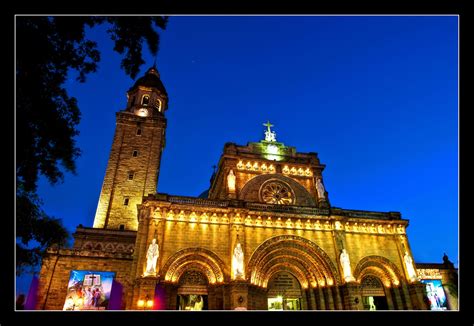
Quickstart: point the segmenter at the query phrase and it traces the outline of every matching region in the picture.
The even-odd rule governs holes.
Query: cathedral
[[[78,226],[74,234],[73,248],[49,248],[42,262],[36,308],[42,310],[400,310],[457,309],[457,281],[452,263],[445,256],[443,264],[415,264],[406,233],[408,222],[399,212],[381,212],[344,209],[331,206],[329,195],[324,185],[323,171],[325,167],[315,152],[303,153],[278,141],[271,122],[263,123],[263,140],[245,145],[226,143],[208,190],[198,197],[188,197],[157,192],[161,156],[164,149],[167,123],[168,94],[154,65],[128,90],[126,108],[116,113],[116,128],[95,217],[92,227]]]

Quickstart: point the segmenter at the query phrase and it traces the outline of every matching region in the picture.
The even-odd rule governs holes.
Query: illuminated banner
[[[76,270],[72,270],[70,276],[66,298],[63,310],[106,310],[108,307],[112,285],[115,276],[115,272],[94,271]]]
[[[447,310],[447,305],[446,298],[444,290],[442,286],[441,280],[427,279],[429,280],[425,279],[420,282],[426,285],[427,294],[430,304],[430,310]]]

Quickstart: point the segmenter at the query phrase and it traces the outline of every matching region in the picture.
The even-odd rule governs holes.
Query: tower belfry
[[[123,110],[116,113],[116,127],[109,159],[96,213],[94,221],[94,228],[137,230],[138,226],[137,211],[137,205],[141,204],[143,196],[156,193],[161,157],[165,142],[166,119],[164,114],[168,106],[168,97],[157,68],[154,64],[127,92],[127,107]]]

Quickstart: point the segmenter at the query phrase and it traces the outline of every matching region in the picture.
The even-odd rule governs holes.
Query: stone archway
[[[283,270],[276,273],[270,278],[268,285],[267,298],[268,306],[268,310],[302,310],[305,297],[298,279],[290,272]]]
[[[328,255],[318,246],[313,242],[307,239],[293,235],[283,235],[270,238],[257,247],[251,256],[248,265],[248,279],[251,285],[255,286],[263,290],[267,290],[267,300],[276,297],[272,293],[272,283],[269,287],[269,283],[281,273],[292,276],[287,278],[292,278],[297,281],[299,286],[301,295],[294,295],[293,299],[301,298],[300,301],[293,301],[293,305],[299,304],[301,309],[317,309],[315,295],[334,298],[332,302],[341,300],[336,293],[332,294],[332,289],[342,283],[338,271]],[[272,304],[269,300],[269,308]]]
[[[354,271],[354,276],[360,285],[362,301],[363,306],[365,310],[383,310],[394,309],[394,297],[395,293],[394,288],[397,289],[402,285],[402,277],[396,265],[385,257],[373,255],[365,257],[359,261]],[[400,295],[398,289],[396,295]]]
[[[216,288],[223,284],[225,280],[229,280],[229,275],[222,260],[213,252],[203,248],[189,248],[180,250],[168,258],[162,269],[165,283],[170,289],[170,294],[168,297],[168,309],[187,310],[203,310],[208,309],[208,303],[211,309],[215,309],[216,304],[209,304],[209,300],[216,302]]]
[[[298,280],[303,288],[322,286],[326,285],[341,284],[341,280],[336,268],[327,254],[318,246],[313,242],[302,237],[291,235],[283,235],[270,238],[257,247],[251,256],[248,265],[250,283],[259,286],[266,288],[270,277],[279,270],[289,270]]]
[[[202,248],[189,248],[180,250],[168,258],[162,269],[165,276],[165,281],[173,283],[177,283],[183,273],[187,270],[193,268],[202,272],[208,280],[209,284],[223,283],[226,277],[227,279],[229,272],[226,272],[225,265],[221,259],[216,254],[209,250]]]
[[[203,273],[201,269],[192,266],[181,275],[178,281],[179,286],[177,290],[177,303],[176,310],[208,310],[208,279]]]

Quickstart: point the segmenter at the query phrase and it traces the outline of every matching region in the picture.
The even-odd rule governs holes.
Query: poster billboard
[[[108,309],[113,281],[115,276],[115,272],[82,270],[72,270],[70,275],[65,302],[62,310],[104,310]]]
[[[446,297],[444,290],[442,286],[441,280],[429,279],[421,280],[422,283],[426,285],[427,296],[429,300],[430,304],[430,310],[447,310],[447,306]]]

